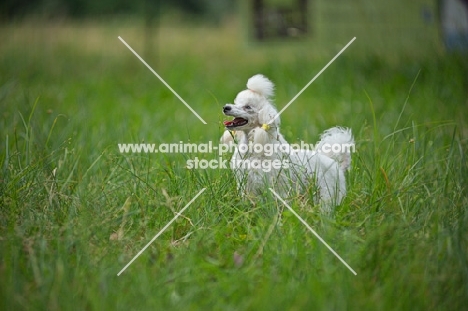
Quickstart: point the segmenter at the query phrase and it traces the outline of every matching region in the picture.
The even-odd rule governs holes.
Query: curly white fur
[[[335,127],[327,130],[321,135],[321,139],[316,145],[316,150],[296,150],[289,145],[279,131],[280,119],[277,115],[277,110],[270,101],[274,94],[274,84],[268,79],[262,75],[255,75],[247,81],[247,90],[241,91],[234,100],[234,104],[226,104],[223,108],[224,114],[235,118],[230,121],[225,121],[226,130],[221,139],[221,143],[236,144],[236,149],[231,160],[231,168],[235,172],[239,190],[248,195],[255,196],[261,194],[272,186],[283,198],[300,193],[305,193],[315,189],[317,193],[315,199],[320,202],[323,210],[330,211],[333,206],[341,202],[346,193],[345,172],[349,167],[351,162],[351,156],[350,151],[339,151],[335,148],[329,148],[335,144],[355,145],[350,129]],[[274,161],[288,164],[266,170],[264,166],[253,168],[251,164],[256,161],[262,164]],[[270,149],[275,149],[273,153],[266,151],[267,144]],[[263,147],[255,151],[254,146]]]
[[[250,78],[247,83],[247,89],[257,93],[263,96],[268,99],[274,95],[274,85],[269,79],[264,76],[260,74],[257,74]]]

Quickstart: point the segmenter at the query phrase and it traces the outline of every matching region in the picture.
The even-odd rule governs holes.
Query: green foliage
[[[240,44],[230,29],[161,29],[157,56],[147,61],[209,124],[204,125],[116,39],[119,34],[137,51],[144,50],[138,30],[83,26],[60,30],[7,29],[15,34],[2,45],[0,61],[0,104],[1,108],[0,185],[0,306],[6,310],[29,309],[133,309],[192,310],[196,309],[251,310],[291,309],[308,310],[459,310],[468,304],[467,122],[467,60],[455,55],[391,58],[381,55],[370,56],[354,55],[352,48],[340,57],[282,114],[282,130],[290,142],[301,140],[314,143],[322,130],[335,125],[352,127],[357,143],[352,169],[348,176],[348,196],[332,215],[323,215],[305,199],[293,199],[289,204],[359,273],[355,277],[306,228],[271,195],[253,204],[240,198],[230,170],[186,170],[185,161],[196,156],[211,159],[215,154],[120,154],[117,143],[217,142],[223,130],[221,107],[245,87],[247,77],[262,72],[277,84],[276,106],[283,107],[335,54],[317,57],[302,47],[287,47],[247,49]],[[207,190],[119,277],[117,273],[203,188]],[[192,43],[205,42],[203,47]]]

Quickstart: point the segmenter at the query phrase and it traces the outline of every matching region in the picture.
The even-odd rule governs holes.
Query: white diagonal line
[[[355,36],[343,49],[338,52],[332,60],[328,62],[324,68],[318,73],[316,75],[301,91],[296,94],[296,96],[291,99],[289,103],[284,106],[276,115],[272,120],[267,123],[270,124],[275,121],[274,120],[278,118],[281,113],[286,109],[300,96],[302,92],[310,86],[327,68],[330,65],[335,61],[337,57],[349,47],[356,38]]]
[[[176,92],[170,86],[159,74],[155,71],[140,57],[138,53],[136,53],[119,35],[118,39],[136,56],[153,74],[171,91],[187,108],[205,124],[207,124],[193,108],[185,102],[185,100]]]
[[[153,243],[170,225],[188,208],[197,198],[200,195],[207,189],[203,187],[203,189],[199,191],[195,197],[182,209],[181,209],[179,213],[177,213],[173,219],[167,223],[165,227],[163,227],[143,249],[120,271],[117,275],[118,276],[126,270],[133,262],[135,260],[149,247],[149,245]]]
[[[268,188],[286,207],[304,224],[308,230],[312,232],[332,253],[355,275],[357,275],[357,274],[340,256],[322,239],[307,223],[278,195],[272,188]]]

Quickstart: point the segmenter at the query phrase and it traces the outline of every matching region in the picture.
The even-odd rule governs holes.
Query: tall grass
[[[116,39],[119,34],[138,51],[140,37],[135,29],[70,27],[62,29],[1,29],[14,35],[1,46],[0,70],[1,144],[0,272],[2,309],[178,309],[268,310],[273,309],[460,310],[468,303],[467,133],[467,59],[453,55],[429,55],[422,58],[403,57],[397,61],[384,55],[364,56],[346,52],[282,114],[282,131],[290,142],[302,140],[314,143],[322,130],[335,125],[352,127],[358,146],[348,178],[348,196],[332,215],[322,215],[318,208],[293,199],[291,206],[359,273],[355,277],[289,212],[271,195],[255,204],[240,199],[230,170],[185,170],[185,161],[196,156],[211,159],[215,154],[119,154],[117,143],[159,142],[217,142],[222,132],[220,108],[244,88],[248,76],[262,72],[276,83],[278,108],[288,102],[331,58],[312,56],[307,47],[283,47],[268,50],[243,48],[234,29],[161,29],[159,35],[158,58],[148,62],[209,124],[203,125]],[[207,189],[119,278],[117,274],[202,187]],[[194,45],[204,37],[205,46]]]

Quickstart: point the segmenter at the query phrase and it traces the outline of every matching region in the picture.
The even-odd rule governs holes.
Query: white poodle
[[[321,139],[315,146],[314,150],[308,150],[300,149],[288,144],[279,131],[280,120],[277,111],[270,100],[274,93],[274,85],[269,79],[259,74],[250,78],[247,83],[247,89],[240,92],[232,104],[226,104],[223,108],[223,113],[235,119],[223,122],[227,129],[221,138],[221,143],[236,147],[230,165],[236,176],[239,190],[250,197],[257,196],[272,188],[285,199],[298,194],[304,195],[311,194],[315,202],[320,202],[323,211],[330,211],[332,207],[340,203],[346,194],[345,171],[349,168],[351,161],[351,152],[354,148],[354,141],[350,129],[335,127],[327,130],[321,135]]]

